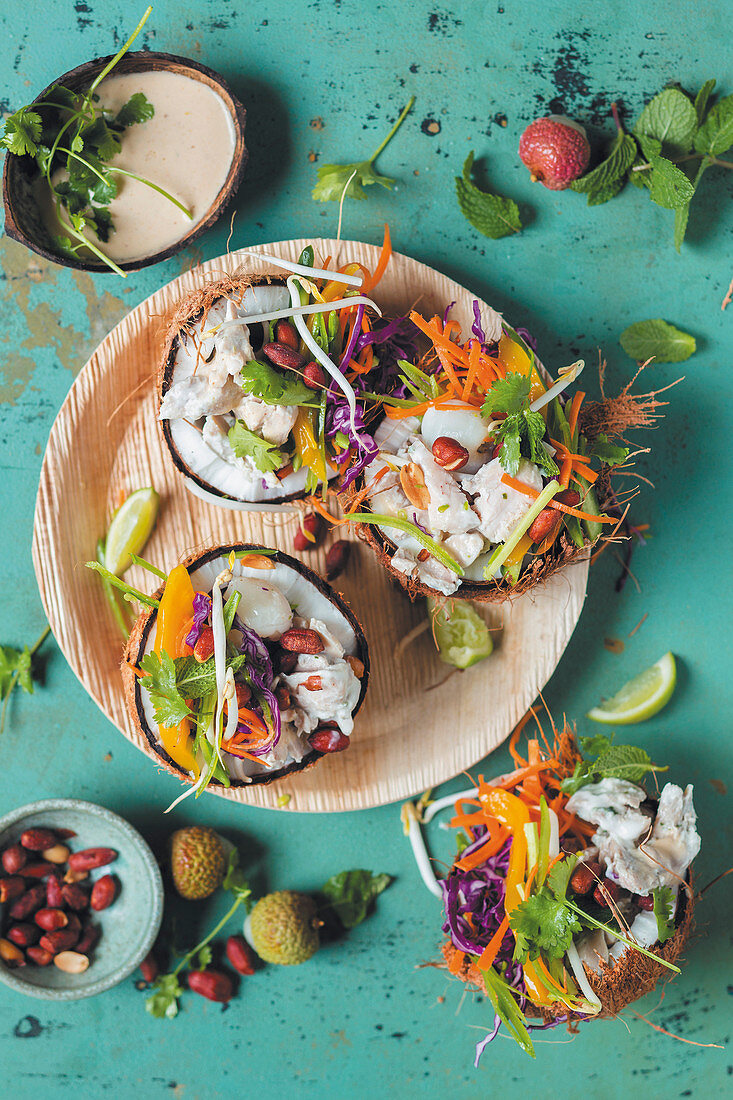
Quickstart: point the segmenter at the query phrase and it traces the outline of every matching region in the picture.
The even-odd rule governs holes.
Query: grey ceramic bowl
[[[69,1001],[92,996],[113,987],[132,973],[150,950],[159,930],[162,918],[164,890],[161,875],[153,853],[141,835],[127,822],[116,814],[96,804],[72,799],[48,799],[23,806],[0,818],[0,850],[17,841],[24,830],[33,826],[68,828],[78,835],[67,842],[73,851],[93,847],[111,847],[119,852],[118,858],[112,865],[90,873],[91,881],[110,871],[119,879],[120,888],[117,899],[108,909],[94,915],[95,922],[101,926],[101,937],[94,951],[89,968],[83,974],[73,975],[63,972],[52,964],[46,967],[30,965],[12,969],[0,960],[0,980],[17,991],[46,1000]],[[0,926],[4,925],[4,906],[0,905]]]

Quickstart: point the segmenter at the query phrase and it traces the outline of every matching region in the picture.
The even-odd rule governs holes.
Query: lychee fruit
[[[319,948],[319,928],[322,922],[318,920],[315,902],[309,896],[291,891],[280,891],[265,896],[257,902],[245,925],[245,934],[260,957],[266,962],[283,965],[298,965],[310,958]]]
[[[584,128],[577,123],[563,116],[552,115],[535,120],[527,127],[520,138],[519,155],[524,164],[529,168],[532,180],[540,182],[550,190],[564,190],[585,172],[590,158],[590,148]]]
[[[206,826],[189,826],[176,831],[171,838],[171,871],[175,888],[182,897],[191,900],[203,899],[211,895],[222,884],[227,866],[227,855],[224,843],[217,833],[211,828]]]

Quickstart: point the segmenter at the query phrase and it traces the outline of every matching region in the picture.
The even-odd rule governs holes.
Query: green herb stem
[[[122,591],[124,595],[129,596],[146,606],[157,609],[160,605],[160,601],[143,593],[126,582],[117,577],[97,561],[85,562],[86,567],[91,569],[97,572],[112,585]]]
[[[386,137],[377,148],[370,158],[368,163],[373,163],[391,140],[414,105],[415,100],[415,96],[413,95],[401,113],[396,122]]]
[[[456,560],[433,539],[410,521],[391,516],[371,513],[352,513],[345,517],[348,522],[357,522],[398,529],[414,537],[444,566],[459,576],[464,576],[464,570]]]
[[[195,955],[213,939],[230,920],[240,905],[242,905],[244,899],[238,897],[226,914],[199,944],[186,954],[182,958],[170,975],[176,977]]]
[[[92,83],[87,94],[90,99],[92,94],[105,77],[118,62],[128,50],[144,26],[153,10],[150,4],[145,11],[140,21],[132,34],[125,43],[98,75]]]
[[[673,971],[677,974],[681,972],[679,968],[642,947],[637,943],[624,935],[621,931],[601,922],[590,916],[572,902],[566,898],[564,902],[566,906],[593,927],[608,933],[628,946]]]
[[[166,198],[187,216],[189,220],[193,220],[193,213],[185,206],[168,192],[151,181],[130,171],[111,165],[110,170],[117,173],[134,179],[157,192]]]
[[[130,557],[133,563],[145,569],[154,575],[164,580],[167,580],[167,574],[139,555],[130,552]]]

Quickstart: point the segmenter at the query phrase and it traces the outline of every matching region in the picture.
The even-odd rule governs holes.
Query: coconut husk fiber
[[[499,603],[519,597],[542,584],[559,571],[586,557],[589,549],[597,543],[615,538],[613,527],[610,535],[601,534],[594,541],[586,536],[583,547],[576,546],[564,529],[547,552],[535,556],[523,570],[515,584],[510,584],[505,580],[478,581],[464,580],[450,598],[466,599],[483,603]],[[626,433],[637,428],[654,427],[661,406],[666,405],[657,397],[662,390],[634,396],[630,391],[639,371],[616,397],[606,397],[603,391],[605,363],[599,366],[602,399],[582,407],[579,418],[580,429],[590,441],[604,433],[610,441],[628,444]],[[420,580],[393,568],[391,560],[396,547],[377,525],[359,524],[357,534],[373,551],[394,582],[405,591],[412,600],[422,597],[445,599],[443,595]],[[604,464],[594,486],[601,511],[619,515],[618,505],[612,489],[613,468]]]
[[[159,742],[155,731],[149,726],[142,702],[140,680],[135,671],[145,652],[146,645],[157,618],[157,608],[144,608],[134,625],[124,651],[121,669],[126,706],[131,719],[138,732],[143,735],[167,772],[189,784],[194,783],[191,778],[168,754]],[[356,634],[359,658],[364,666],[359,699],[352,714],[356,715],[364,702],[369,680],[369,653],[368,644],[360,623],[344,599],[339,595],[318,575],[298,560],[280,551],[269,554],[271,559],[291,567],[303,576],[304,580],[312,584],[344,614]],[[231,785],[235,787],[270,784],[308,769],[317,763],[325,754],[313,749],[303,759],[279,770],[252,776],[249,781],[232,778]],[[188,556],[181,562],[190,572],[214,558],[243,550],[266,550],[263,546],[245,543],[236,543],[211,548]],[[163,594],[163,585],[152,596],[158,600]],[[210,786],[222,786],[218,780],[212,778]]]

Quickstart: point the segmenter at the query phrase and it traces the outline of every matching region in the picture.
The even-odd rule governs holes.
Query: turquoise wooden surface
[[[591,704],[671,648],[682,669],[677,694],[662,715],[628,734],[670,767],[670,779],[694,782],[703,846],[696,870],[703,884],[730,863],[730,655],[731,589],[727,556],[730,506],[731,309],[719,308],[731,277],[732,173],[706,174],[681,257],[671,247],[671,217],[633,189],[602,208],[587,209],[582,198],[534,187],[514,152],[525,123],[561,103],[597,136],[612,131],[607,105],[618,97],[630,118],[669,80],[694,89],[714,75],[732,92],[723,49],[727,3],[660,0],[653,5],[558,2],[397,3],[198,0],[158,0],[143,38],[148,47],[190,55],[222,71],[249,109],[250,168],[236,204],[235,245],[335,231],[337,209],[310,201],[316,162],[368,156],[410,94],[416,95],[415,111],[379,165],[400,184],[345,208],[344,235],[377,242],[388,219],[396,248],[447,271],[535,333],[550,367],[604,349],[610,388],[626,381],[633,366],[616,341],[630,321],[661,315],[696,334],[699,351],[684,367],[661,365],[646,372],[647,389],[684,375],[638,468],[654,482],[635,502],[636,521],[651,523],[654,539],[633,557],[634,580],[614,593],[618,564],[608,552],[592,571],[586,610],[545,696],[554,712],[580,718]],[[227,1012],[190,995],[174,1023],[149,1019],[133,980],[93,1000],[56,1009],[0,988],[0,1068],[15,1100],[113,1094],[119,1097],[416,1097],[593,1097],[722,1095],[733,1071],[729,1052],[677,1043],[632,1015],[583,1028],[578,1036],[550,1032],[532,1063],[504,1038],[487,1050],[480,1071],[473,1070],[473,1045],[492,1013],[435,970],[417,968],[437,954],[440,914],[418,878],[395,806],[344,816],[299,816],[235,807],[209,796],[164,819],[160,812],[178,788],[109,726],[49,644],[45,688],[15,701],[0,750],[0,810],[50,795],[88,797],[124,814],[160,848],[173,824],[207,821],[243,845],[259,886],[311,889],[343,867],[366,866],[397,876],[371,920],[297,970],[269,968],[249,979]],[[35,492],[49,426],[74,377],[98,341],[132,306],[194,261],[223,253],[229,227],[222,222],[189,253],[124,281],[52,268],[3,239],[0,416],[2,538],[0,640],[13,644],[31,642],[44,626],[29,554]],[[15,109],[58,73],[123,41],[141,7],[108,0],[4,5],[2,106]],[[684,974],[669,985],[651,1021],[700,1044],[730,1042],[730,877],[705,896]],[[453,178],[471,148],[483,159],[492,184],[524,204],[526,230],[508,241],[486,242],[464,222],[453,200]],[[449,858],[450,840],[437,829],[430,835],[436,856]],[[204,905],[193,913],[187,935],[214,914]],[[487,764],[488,773],[504,770],[509,756],[501,749]],[[645,1013],[657,1007],[658,993],[634,1007]]]

